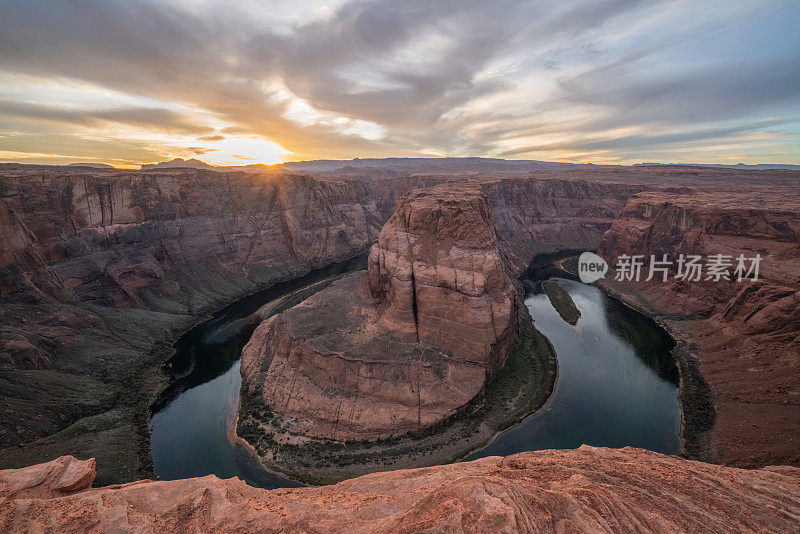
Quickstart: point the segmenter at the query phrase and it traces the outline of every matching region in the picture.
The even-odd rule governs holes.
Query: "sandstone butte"
[[[497,233],[488,198],[479,186],[446,186],[406,194],[370,252],[367,274],[354,272],[291,309],[266,320],[255,331],[242,354],[243,387],[279,415],[291,433],[342,440],[367,440],[396,436],[440,423],[468,404],[504,364],[515,335],[518,319],[519,297],[508,276],[499,250]]]
[[[719,254],[733,256],[733,272],[738,255],[761,258],[758,281],[707,280],[705,271],[700,282],[676,280],[627,283],[607,279],[607,287],[666,326],[679,345],[674,354],[678,357],[685,385],[693,376],[710,387],[710,396],[697,395],[696,383],[681,393],[686,421],[690,426],[689,452],[696,457],[737,466],[752,467],[775,463],[800,465],[800,200],[795,191],[706,192],[683,188],[675,190],[641,193],[631,197],[610,230],[604,235],[598,254],[612,261],[621,254],[666,255],[674,261],[679,254],[709,256]]]
[[[69,456],[24,468],[0,471],[0,531],[77,533],[90,532],[298,532],[321,533],[441,532],[542,533],[594,532],[707,532],[712,533],[753,532],[787,533],[800,531],[800,468],[783,466],[749,470],[713,465],[631,448],[611,449],[583,446],[579,449],[531,452],[434,467],[371,474],[326,487],[268,490],[252,488],[237,478],[222,480],[214,476],[171,481],[142,481],[100,488],[90,488],[95,472],[95,459],[81,461]]]

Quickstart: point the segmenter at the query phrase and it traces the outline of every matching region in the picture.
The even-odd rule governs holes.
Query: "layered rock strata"
[[[448,175],[430,176],[412,176],[382,179],[372,183],[377,205],[381,213],[388,218],[394,210],[400,197],[411,191],[432,188],[444,183],[456,189],[467,180],[475,186],[479,186],[487,197],[496,225],[500,249],[505,261],[514,274],[521,273],[535,255],[571,249],[596,249],[604,232],[610,227],[630,196],[655,187],[640,179],[629,182],[594,181],[591,173],[585,172],[576,179],[562,179],[546,175],[497,177],[474,176],[468,177]],[[618,178],[626,178],[623,171]]]
[[[502,365],[512,339],[516,323],[517,293],[510,283],[499,248],[495,222],[488,198],[480,188],[450,185],[425,191],[412,192],[401,199],[394,214],[382,231],[378,243],[372,248],[369,258],[369,285],[372,295],[385,306],[377,327],[402,339],[416,340],[445,350],[458,359],[483,365],[491,375]]]
[[[460,410],[485,388],[486,382],[503,366],[515,334],[518,318],[518,296],[507,275],[498,247],[494,221],[486,197],[480,188],[467,186],[457,189],[451,187],[411,193],[403,198],[370,254],[368,273],[351,274],[293,308],[260,324],[243,352],[241,369],[245,391],[259,398],[280,416],[283,428],[291,433],[342,440],[367,440],[392,437],[438,424]]]
[[[103,481],[130,480],[147,472],[149,407],[165,381],[160,369],[174,337],[204,314],[258,288],[361,253],[377,239],[381,223],[368,185],[360,181],[287,175],[219,173],[186,169],[140,173],[22,167],[0,174],[0,448],[0,466],[23,465],[34,460],[84,450],[101,458],[101,466],[117,468],[100,474]]]
[[[100,456],[100,481],[130,480],[146,472],[148,405],[165,381],[159,368],[178,333],[210,311],[275,280],[290,277],[347,256],[376,239],[380,225],[392,212],[399,197],[413,189],[455,180],[481,183],[493,212],[503,261],[516,275],[535,254],[569,248],[594,248],[633,193],[660,188],[734,192],[778,198],[797,198],[797,171],[750,171],[679,166],[594,167],[513,175],[448,174],[444,165],[426,172],[403,170],[374,177],[369,170],[359,173],[369,184],[343,179],[274,174],[219,173],[184,169],[144,172],[0,164],[0,448],[0,466],[24,465],[70,452]],[[747,413],[727,439],[736,441],[737,456],[728,461],[751,466],[792,457],[793,441],[785,439],[788,414],[798,398],[782,372],[794,353],[761,360],[758,334],[730,341],[752,340],[743,351],[753,355],[754,381],[767,387],[776,380],[769,403],[755,406],[725,378],[713,385]],[[767,316],[793,304],[781,283],[773,296],[762,290],[762,301],[781,301],[779,308],[764,305],[747,323],[771,324]],[[726,367],[725,349],[710,345],[717,367]],[[754,429],[764,439],[775,436],[769,448],[748,439]],[[701,330],[696,339],[719,336],[717,325],[707,335]],[[687,293],[671,293],[682,303]],[[745,358],[737,358],[736,367],[747,365]]]
[[[789,467],[771,467],[751,471],[694,462],[637,449],[609,449],[584,446],[576,450],[540,451],[421,469],[376,473],[325,487],[267,491],[253,488],[236,478],[221,480],[214,476],[164,482],[141,481],[107,488],[90,488],[95,462],[63,457],[49,463],[0,472],[0,530],[11,533],[44,531],[71,532],[340,532],[651,532],[794,532],[800,529],[800,469]]]
[[[611,287],[634,304],[659,319],[698,361],[700,372],[710,386],[717,417],[705,420],[707,458],[741,466],[756,466],[774,462],[800,464],[800,279],[800,205],[796,194],[780,192],[708,193],[686,190],[677,192],[644,193],[631,198],[603,240],[599,254],[611,261],[623,254],[645,256],[648,265],[651,255],[677,262],[678,256],[702,255],[703,270],[699,280],[676,279],[677,265],[673,264],[666,282],[659,271],[649,282],[608,282]],[[749,258],[761,256],[757,281],[747,278],[740,281],[735,273],[739,255],[746,257],[745,269],[752,267]],[[715,277],[707,266],[712,256],[721,255],[731,264],[724,268],[730,280]],[[643,267],[642,280],[650,273]]]
[[[379,219],[368,184],[353,180],[184,170],[167,172],[85,175],[74,172],[26,173],[2,177],[3,193],[0,197],[0,251],[0,297],[33,291],[67,302],[88,302],[119,307],[140,307],[161,311],[181,308],[190,312],[194,301],[185,295],[186,266],[208,265],[210,269],[223,273],[227,270],[253,279],[264,278],[290,266],[322,265],[334,258],[343,258],[370,245],[377,238]],[[171,306],[158,301],[158,297],[172,300]]]

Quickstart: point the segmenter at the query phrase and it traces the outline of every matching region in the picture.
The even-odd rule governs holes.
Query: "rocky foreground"
[[[21,469],[0,471],[0,530],[7,532],[249,532],[508,532],[564,533],[569,532],[795,532],[800,530],[800,468],[770,467],[752,471],[694,462],[637,449],[609,449],[584,446],[577,450],[543,451],[421,469],[376,473],[325,487],[265,491],[250,487],[238,479],[220,480],[215,476],[164,482],[141,481],[119,486],[90,489],[95,469],[94,459],[82,461],[67,457]]]

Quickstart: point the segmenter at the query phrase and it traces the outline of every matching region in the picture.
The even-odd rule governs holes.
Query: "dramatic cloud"
[[[0,21],[0,160],[63,162],[92,159],[125,165],[195,154],[215,163],[271,162],[305,158],[405,155],[485,155],[572,161],[627,162],[646,160],[797,163],[800,154],[800,9],[792,0],[759,2],[710,0],[634,1],[625,0],[569,1],[385,0],[338,2],[296,1],[253,2],[84,0],[32,1],[6,4]]]

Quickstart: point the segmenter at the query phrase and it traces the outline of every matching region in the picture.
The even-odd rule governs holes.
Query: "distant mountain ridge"
[[[224,171],[259,171],[271,166],[263,164],[254,164],[242,166],[223,166],[211,165],[194,158],[188,159],[177,158],[168,161],[150,164],[145,164],[141,165],[141,170],[147,170],[171,168],[189,168],[213,170]]]
[[[693,166],[738,169],[747,170],[800,170],[800,164],[746,164],[742,163],[732,164],[711,164],[689,163],[668,163],[646,162],[642,163],[634,164],[634,166],[662,166],[666,165],[671,166]]]
[[[414,158],[390,157],[388,158],[356,158],[349,160],[336,160],[328,159],[288,162],[273,165],[255,164],[240,166],[222,166],[210,165],[196,158],[188,159],[178,158],[164,162],[141,165],[142,170],[173,168],[191,168],[224,171],[237,171],[256,172],[271,168],[297,172],[333,172],[345,170],[387,169],[409,174],[421,172],[447,173],[452,172],[499,172],[516,173],[536,171],[561,170],[613,166],[617,165],[600,165],[589,163],[574,163],[552,162],[537,160],[512,160],[497,158],[467,157],[434,157]],[[645,163],[632,164],[632,166],[692,166],[763,170],[779,169],[800,170],[800,165],[784,164],[761,164],[749,165],[740,163],[735,165],[684,163]]]
[[[86,168],[105,169],[115,169],[115,167],[111,165],[102,163],[71,163],[66,166],[71,167],[82,167]]]
[[[141,170],[172,168],[191,168],[215,170],[262,170],[267,167],[280,168],[291,171],[322,172],[338,171],[344,169],[402,169],[409,172],[422,171],[457,172],[484,172],[488,171],[501,172],[505,170],[509,172],[517,172],[529,170],[552,170],[581,167],[594,166],[593,164],[580,164],[549,162],[533,160],[508,160],[496,158],[464,157],[446,157],[412,158],[391,157],[387,158],[355,158],[351,160],[313,160],[290,162],[273,165],[255,164],[243,166],[222,166],[210,165],[196,158],[189,159],[177,158],[164,162],[142,165]]]
[[[465,157],[454,157],[406,158],[393,157],[389,158],[355,158],[351,160],[317,160],[293,162],[287,162],[281,165],[284,169],[317,172],[322,172],[338,170],[346,166],[352,168],[388,168],[403,169],[412,172],[419,170],[449,172],[484,172],[488,171],[503,172],[517,172],[529,170],[551,170],[595,166],[591,164],[578,164],[540,161],[536,160],[509,160],[497,158]]]

